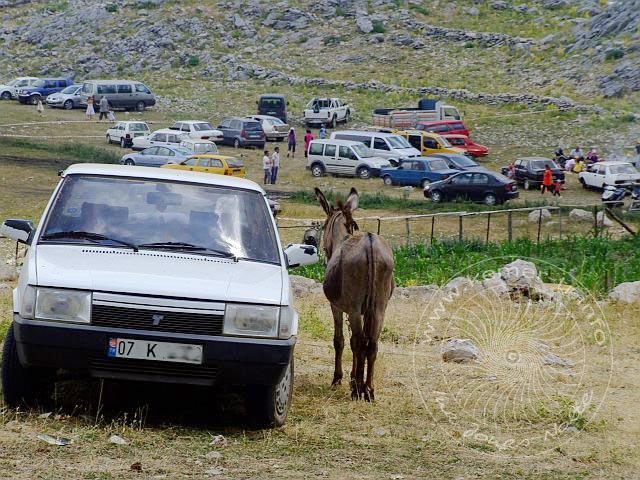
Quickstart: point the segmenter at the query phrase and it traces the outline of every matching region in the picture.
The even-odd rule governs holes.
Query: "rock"
[[[355,21],[356,22],[356,26],[359,31],[363,33],[369,33],[373,31],[373,24],[371,20],[366,16],[358,16]]]
[[[217,451],[210,451],[204,456],[209,460],[218,460],[222,458],[222,453],[221,453]]]
[[[538,275],[536,265],[530,262],[519,259],[502,267],[500,271],[500,275],[507,285],[512,296],[518,297],[523,295],[533,300],[539,300],[545,297],[546,288]]]
[[[479,359],[480,353],[476,346],[468,339],[449,339],[441,347],[441,353],[443,361],[447,362],[464,363]]]
[[[594,221],[593,213],[585,210],[576,208],[570,211],[569,216],[570,219],[576,221],[589,222],[593,223]]]
[[[7,290],[11,288],[8,284],[4,283],[0,283],[0,291],[5,290]]]
[[[614,226],[614,225],[613,221],[606,216],[604,212],[600,211],[597,215],[597,223],[598,227],[602,227],[609,228]]]
[[[109,438],[109,442],[114,444],[121,445],[126,445],[128,442],[123,438],[117,435],[113,435]]]
[[[477,16],[478,16],[480,12],[478,8],[474,6],[468,8],[466,13],[470,16],[476,17]]]
[[[550,34],[546,36],[539,42],[543,45],[546,45],[554,41],[556,37],[555,36],[554,34]]]
[[[15,279],[16,278],[15,269],[14,267],[7,264],[1,261],[0,262],[0,281],[10,281]]]
[[[493,0],[491,3],[491,8],[497,10],[505,10],[509,8],[509,4],[504,0]]]
[[[540,210],[535,210],[530,212],[528,216],[528,219],[529,223],[538,223],[538,222],[541,216],[543,221],[547,220],[551,218],[551,214],[549,210],[547,209],[542,209]]]
[[[438,285],[419,285],[421,286],[396,287],[393,294],[396,298],[407,299],[423,299],[429,297],[433,295],[439,291]]]
[[[640,281],[635,281],[633,282],[628,282],[622,283],[616,286],[609,294],[609,299],[615,301],[626,304],[636,303],[640,302]]]
[[[466,277],[458,277],[451,280],[444,286],[444,290],[458,295],[469,294],[476,290],[479,285],[479,283]]]
[[[554,354],[546,344],[539,342],[533,342],[535,348],[541,355],[541,360],[542,364],[551,366],[560,367],[573,367],[574,363],[557,355]]]
[[[491,277],[487,278],[482,281],[482,285],[485,289],[490,290],[495,294],[499,296],[509,294],[509,289],[507,283],[502,279],[501,275],[496,271]]]
[[[291,275],[289,276],[291,287],[295,296],[300,297],[305,295],[309,293],[311,289],[315,287],[317,283],[315,280],[305,277],[297,275]]]
[[[381,437],[385,436],[389,433],[387,429],[383,427],[375,427],[373,431],[377,436]]]

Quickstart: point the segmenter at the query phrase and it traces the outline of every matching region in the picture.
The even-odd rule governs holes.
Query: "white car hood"
[[[395,151],[396,151],[404,156],[410,157],[421,156],[421,152],[416,149],[417,148],[409,147],[411,148],[407,148],[395,149]]]
[[[280,305],[282,299],[283,275],[282,266],[241,260],[237,262],[219,257],[193,255],[157,250],[141,250],[137,252],[128,249],[73,245],[51,245],[37,244],[36,267],[37,285],[80,289],[96,291],[221,301],[257,303]]]

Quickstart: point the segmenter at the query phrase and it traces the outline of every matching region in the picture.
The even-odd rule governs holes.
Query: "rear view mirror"
[[[288,268],[310,265],[318,262],[318,256],[317,249],[314,245],[296,244],[290,244],[285,250],[286,259]]]
[[[0,227],[0,235],[4,236],[18,242],[25,244],[30,244],[32,235],[35,231],[33,221],[12,219],[7,219]]]

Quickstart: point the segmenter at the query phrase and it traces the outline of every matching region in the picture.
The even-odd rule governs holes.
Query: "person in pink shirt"
[[[313,136],[310,130],[308,129],[307,128],[306,133],[304,139],[304,153],[305,159],[308,155],[309,145],[311,141],[312,139],[313,141]]]

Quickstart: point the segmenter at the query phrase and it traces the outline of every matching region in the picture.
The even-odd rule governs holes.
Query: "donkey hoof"
[[[375,401],[375,397],[373,389],[367,388],[366,387],[363,393],[364,399],[364,400],[368,402],[372,402]]]
[[[331,384],[331,387],[334,389],[341,385],[342,381],[342,379],[340,378],[334,378]]]

